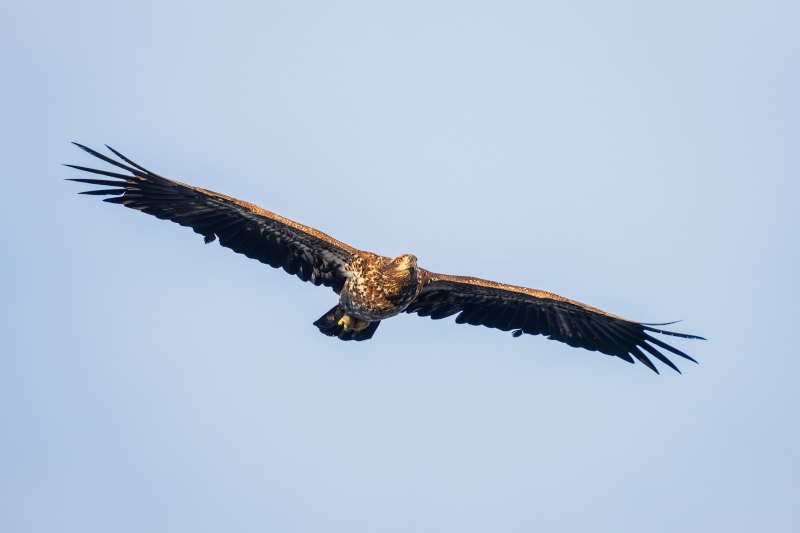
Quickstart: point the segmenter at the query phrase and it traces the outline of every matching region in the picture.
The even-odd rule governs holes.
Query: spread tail
[[[328,336],[335,337],[347,341],[351,340],[362,341],[370,339],[380,324],[380,321],[370,322],[367,326],[360,330],[353,328],[345,329],[344,325],[340,324],[341,319],[346,316],[343,309],[338,304],[312,324],[319,328],[320,332]]]

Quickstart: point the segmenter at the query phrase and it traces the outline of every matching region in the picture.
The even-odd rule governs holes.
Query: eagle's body
[[[349,265],[353,274],[345,283],[340,295],[339,304],[348,316],[364,321],[373,322],[389,318],[403,312],[416,297],[421,289],[420,278],[415,256],[409,255],[402,255],[393,260],[386,257],[364,253]]]
[[[84,192],[95,195],[114,195],[106,200],[193,228],[208,243],[218,238],[221,245],[317,285],[330,286],[339,297],[339,303],[314,323],[322,333],[344,340],[369,340],[381,321],[403,312],[439,319],[458,314],[456,322],[510,331],[517,337],[523,334],[544,335],[572,346],[613,355],[631,363],[637,359],[658,373],[644,351],[677,371],[676,367],[657,347],[693,361],[691,357],[651,335],[657,333],[686,338],[700,337],[656,329],[654,325],[634,322],[551,293],[474,278],[436,274],[418,267],[416,256],[405,254],[393,259],[353,248],[314,229],[289,220],[247,202],[164,178],[134,163],[112,149],[127,165],[78,144],[83,150],[130,173],[125,174],[71,165],[67,166],[113,178],[115,180],[86,178],[72,180],[113,188]]]

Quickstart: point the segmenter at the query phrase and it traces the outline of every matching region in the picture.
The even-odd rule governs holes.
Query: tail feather
[[[380,324],[380,321],[372,322],[367,327],[362,330],[358,331],[352,329],[347,330],[341,325],[339,325],[339,321],[345,314],[343,309],[338,304],[319,319],[312,324],[319,328],[320,332],[328,336],[337,337],[342,340],[349,341],[349,340],[362,341],[370,339]]]

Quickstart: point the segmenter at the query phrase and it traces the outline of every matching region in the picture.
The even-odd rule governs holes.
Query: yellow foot
[[[338,325],[342,325],[346,331],[352,329],[356,331],[360,331],[366,328],[371,323],[364,321],[360,320],[349,316],[350,315],[345,315],[338,321]]]

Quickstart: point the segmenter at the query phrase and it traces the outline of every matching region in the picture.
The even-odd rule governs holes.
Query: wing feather
[[[519,329],[524,326],[527,314],[528,306],[524,305],[517,306],[514,314],[509,321],[509,329]]]
[[[218,237],[221,245],[249,257],[297,276],[302,280],[331,287],[338,293],[349,275],[347,267],[361,252],[314,229],[294,222],[249,203],[211,191],[188,185],[162,177],[137,164],[110,147],[111,152],[125,163],[120,162],[84,146],[74,143],[89,154],[130,173],[125,174],[75,165],[65,166],[114,179],[75,178],[70,180],[110,188],[84,192],[83,194],[114,196],[103,201],[117,204],[190,227],[210,242]]]
[[[640,347],[648,352],[657,359],[663,363],[669,366],[674,370],[680,374],[681,373],[677,366],[675,365],[667,358],[657,350],[651,346],[647,343],[641,343]]]
[[[539,311],[536,305],[528,305],[526,314],[525,323],[521,328],[523,332],[532,335],[537,335],[542,333],[538,325],[539,319]]]
[[[421,278],[424,284],[419,294],[406,311],[437,319],[457,314],[456,323],[484,326],[505,331],[514,330],[514,337],[521,334],[542,335],[570,346],[612,355],[631,363],[637,360],[658,374],[658,370],[646,353],[675,370],[680,371],[657,347],[693,361],[688,355],[652,336],[650,332],[691,339],[703,339],[696,336],[653,328],[664,324],[648,324],[631,321],[578,302],[544,291],[502,284],[476,278],[444,275],[423,271]]]
[[[630,350],[634,357],[635,357],[641,362],[657,374],[659,374],[659,372],[655,366],[640,349],[636,346],[631,346]]]

